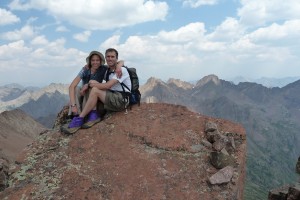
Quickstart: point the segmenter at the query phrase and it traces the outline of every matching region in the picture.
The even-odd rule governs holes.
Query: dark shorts
[[[113,111],[121,111],[125,109],[125,106],[124,99],[122,95],[122,93],[118,92],[113,92],[107,89],[106,94],[104,106],[105,109]]]

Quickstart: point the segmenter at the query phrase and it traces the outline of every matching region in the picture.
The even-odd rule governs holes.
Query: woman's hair
[[[91,59],[93,55],[95,55],[99,56],[100,60],[100,65],[104,65],[105,63],[105,59],[103,55],[103,54],[98,51],[94,51],[96,50],[92,51],[91,51],[89,55],[86,59],[86,62],[89,68],[91,68]]]
[[[108,48],[105,53],[105,55],[109,52],[115,52],[117,60],[118,58],[118,51],[116,49],[112,48]]]

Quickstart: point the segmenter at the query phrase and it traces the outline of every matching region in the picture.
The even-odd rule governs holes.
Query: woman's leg
[[[96,108],[97,103],[98,99],[102,102],[104,103],[105,101],[106,91],[102,90],[100,90],[97,88],[92,88],[87,101],[80,115],[78,116],[83,117],[84,117],[92,110]]]
[[[81,128],[89,128],[95,124],[101,121],[101,119],[97,113],[96,110],[92,111],[96,106],[99,98],[102,102],[103,98],[105,102],[105,99],[106,91],[100,90],[96,88],[92,88],[88,99],[79,117],[74,117],[71,122],[67,128],[63,128],[62,131],[68,134],[72,134],[74,133]],[[89,116],[86,123],[84,123],[84,118],[88,113],[89,115]]]

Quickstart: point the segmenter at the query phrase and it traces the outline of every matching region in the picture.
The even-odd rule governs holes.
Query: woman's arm
[[[78,111],[77,106],[80,106],[78,105],[76,105],[76,101],[75,99],[76,97],[75,90],[77,86],[81,80],[81,79],[78,75],[72,82],[69,87],[69,91],[70,105],[73,113],[78,113]]]
[[[115,72],[118,78],[121,78],[122,74],[122,70],[121,67],[124,66],[124,61],[123,60],[119,60],[117,63],[116,69]]]

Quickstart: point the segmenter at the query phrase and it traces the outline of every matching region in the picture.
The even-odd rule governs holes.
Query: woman
[[[103,81],[105,74],[107,70],[107,66],[104,65],[105,63],[104,55],[97,51],[92,51],[86,59],[87,65],[84,67],[82,69],[79,73],[74,79],[69,87],[69,92],[70,104],[69,115],[79,115],[87,100],[89,93],[89,88],[88,83],[90,80],[94,80],[100,83]],[[122,60],[118,62],[116,72],[120,77],[121,75],[121,68],[124,64],[124,60],[123,62]],[[80,81],[82,81],[82,87],[77,87]]]

